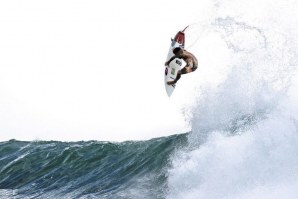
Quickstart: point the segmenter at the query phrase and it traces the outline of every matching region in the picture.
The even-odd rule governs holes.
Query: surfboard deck
[[[165,74],[164,78],[165,88],[168,96],[170,97],[172,94],[176,86],[176,84],[170,85],[167,84],[168,81],[172,81],[176,78],[178,71],[182,68],[183,60],[181,59],[176,58],[167,66],[165,66]],[[182,31],[179,31],[171,42],[170,48],[168,52],[167,59],[167,61],[174,55],[172,51],[173,51],[173,49],[177,47],[184,48],[185,42],[185,38],[184,31],[187,27]]]

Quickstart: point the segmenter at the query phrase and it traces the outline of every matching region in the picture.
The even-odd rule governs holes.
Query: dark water
[[[80,142],[66,142],[44,141],[27,142],[12,140],[0,143],[0,198],[164,198],[167,191],[167,169],[171,167],[170,155],[178,149],[187,145],[187,135],[183,134],[143,141],[131,141],[119,143],[101,142],[96,141]]]

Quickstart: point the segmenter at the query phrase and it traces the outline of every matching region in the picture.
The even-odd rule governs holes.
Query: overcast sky
[[[189,1],[183,1],[183,7],[179,6],[182,2],[177,0],[165,1],[156,0],[146,1],[129,0],[125,1],[119,0],[104,1],[90,0],[56,0],[48,1],[36,0],[18,1],[0,1],[0,136],[0,140],[7,140],[13,138],[23,140],[32,140],[36,139],[49,140],[105,140],[118,141],[132,139],[144,139],[186,132],[190,130],[184,120],[183,110],[192,99],[194,85],[189,82],[192,78],[198,78],[199,71],[182,78],[172,97],[168,98],[164,88],[164,64],[168,51],[171,37],[186,26],[210,16],[209,1],[203,1],[199,4],[197,0]]]

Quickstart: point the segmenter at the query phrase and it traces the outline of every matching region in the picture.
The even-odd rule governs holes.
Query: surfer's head
[[[180,47],[177,47],[173,49],[173,53],[176,55],[181,49]]]

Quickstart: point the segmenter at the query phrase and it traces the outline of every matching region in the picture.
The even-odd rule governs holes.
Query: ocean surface
[[[195,100],[182,109],[191,128],[190,132],[179,132],[175,135],[143,141],[109,142],[94,141],[78,142],[36,141],[28,142],[13,140],[0,143],[0,198],[66,198],[141,199],[281,199],[298,199],[298,40],[297,15],[298,5],[296,0],[282,1],[238,1],[220,1],[214,0],[205,18],[190,27],[187,36],[197,43],[187,44],[195,55],[200,55],[201,73],[215,68],[214,73],[219,71],[220,75],[215,86],[207,83],[198,85],[193,96]],[[196,34],[197,30],[203,30],[198,39]]]
[[[0,198],[145,198],[164,198],[167,188],[167,184],[168,170],[171,166],[170,162],[171,154],[187,145],[187,135],[183,134],[167,137],[154,139],[146,141],[140,141],[116,143],[92,141],[86,142],[47,142],[43,141],[25,142],[13,140],[0,143]]]

